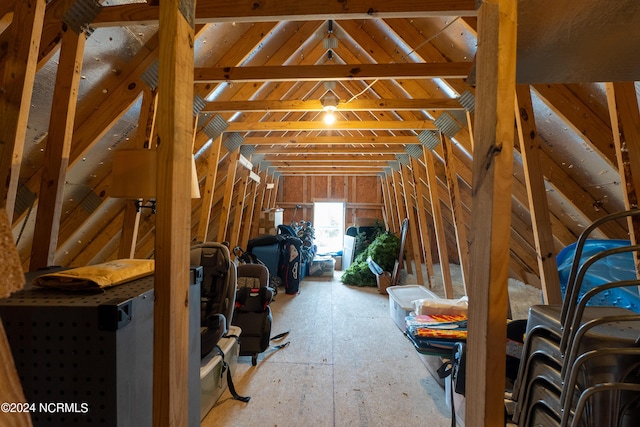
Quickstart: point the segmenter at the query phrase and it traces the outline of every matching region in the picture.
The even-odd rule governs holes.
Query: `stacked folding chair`
[[[530,308],[522,357],[513,393],[513,400],[517,402],[513,419],[520,426],[626,426],[637,425],[637,417],[640,413],[640,314],[628,308],[617,306],[615,301],[609,305],[593,306],[594,297],[604,294],[616,288],[639,287],[640,280],[624,280],[607,282],[593,286],[586,290],[582,288],[585,275],[595,263],[605,263],[616,255],[630,253],[637,255],[640,250],[640,245],[628,245],[604,250],[581,262],[583,248],[591,232],[606,222],[640,215],[640,210],[631,210],[606,216],[593,223],[579,237],[562,305],[539,305]]]

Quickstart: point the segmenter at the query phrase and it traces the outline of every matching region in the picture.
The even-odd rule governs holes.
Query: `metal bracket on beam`
[[[206,135],[213,139],[218,137],[229,127],[229,123],[219,115],[216,115],[213,119],[209,121],[203,129]]]
[[[77,0],[68,8],[62,19],[63,22],[77,34],[85,33],[87,38],[93,33],[94,28],[90,27],[90,23],[97,17],[103,7],[95,0]]]
[[[226,148],[227,148],[229,152],[233,152],[238,149],[242,144],[244,140],[244,137],[240,134],[236,132],[232,133],[225,139],[224,144]]]
[[[440,132],[436,131],[425,130],[418,135],[418,139],[422,145],[432,151],[441,143]]]

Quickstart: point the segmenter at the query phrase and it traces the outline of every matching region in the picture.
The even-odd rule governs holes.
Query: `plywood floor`
[[[397,327],[389,315],[388,296],[379,294],[375,288],[362,288],[347,286],[339,281],[339,271],[333,278],[305,278],[300,285],[300,294],[293,296],[285,295],[282,290],[272,305],[274,321],[272,335],[289,329],[290,346],[277,351],[268,350],[259,357],[257,366],[252,367],[250,357],[240,357],[234,377],[236,388],[241,395],[251,396],[250,402],[244,403],[232,399],[226,390],[202,423],[202,427],[296,426],[349,426],[362,427],[385,426],[413,426],[448,427],[452,424],[443,389],[429,372],[408,340]],[[414,277],[410,275],[403,278],[403,284],[415,283]]]

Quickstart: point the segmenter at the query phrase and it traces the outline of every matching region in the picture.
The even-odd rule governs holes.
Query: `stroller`
[[[289,342],[273,346],[269,345],[271,341],[282,339],[289,334],[289,330],[271,338],[272,314],[270,304],[273,299],[274,291],[269,285],[269,272],[266,266],[259,264],[239,264],[237,268],[237,291],[232,324],[238,326],[243,330],[241,338],[239,356],[252,356],[252,365],[256,367],[258,355],[270,347],[276,350],[287,347]]]

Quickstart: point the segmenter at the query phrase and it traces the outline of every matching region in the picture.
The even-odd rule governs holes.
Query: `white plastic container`
[[[222,394],[227,388],[227,374],[221,375],[222,365],[222,357],[213,351],[201,360],[200,377],[201,388],[200,403],[200,410],[201,420],[206,416]],[[233,376],[236,368],[239,350],[238,340],[234,337],[228,338],[221,338],[218,344],[221,348],[225,355],[225,360],[228,364]],[[241,328],[231,325],[227,335],[241,336]]]
[[[393,286],[386,289],[389,296],[390,315],[401,331],[406,332],[405,318],[414,310],[414,308],[412,301],[420,299],[431,298],[438,298],[436,294],[419,285],[406,285],[402,286]]]

